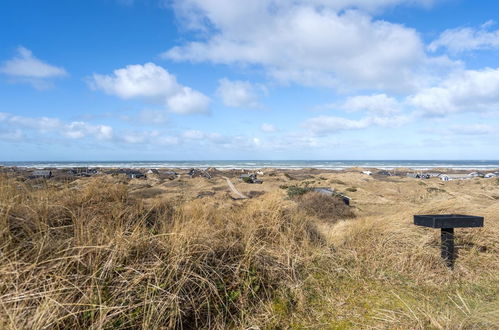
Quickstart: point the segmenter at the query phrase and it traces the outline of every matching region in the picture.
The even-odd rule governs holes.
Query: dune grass
[[[499,328],[499,206],[497,202],[470,208],[465,195],[456,209],[456,201],[436,201],[423,204],[407,203],[383,209],[381,213],[360,211],[357,218],[339,216],[333,221],[306,210],[279,190],[251,200],[221,203],[208,198],[183,201],[164,199],[153,199],[147,202],[130,192],[128,186],[105,177],[89,179],[77,185],[52,186],[50,182],[34,188],[3,176],[0,180],[0,329],[202,328],[353,328],[444,329]],[[429,229],[414,227],[411,223],[412,214],[460,209],[485,215],[488,221],[486,228],[460,231],[458,238],[459,258],[454,271],[447,270],[438,254],[438,233]]]

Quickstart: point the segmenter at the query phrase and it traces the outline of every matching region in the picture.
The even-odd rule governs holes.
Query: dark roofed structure
[[[37,170],[33,172],[32,172],[30,176],[28,177],[33,178],[51,178],[52,176],[52,171],[48,170]]]

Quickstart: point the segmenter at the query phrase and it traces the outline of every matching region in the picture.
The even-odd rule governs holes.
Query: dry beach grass
[[[499,181],[482,179],[446,182],[400,178],[378,179],[351,172],[312,173],[301,179],[274,171],[264,175],[262,185],[251,185],[233,181],[240,192],[256,197],[245,200],[231,200],[223,178],[132,181],[105,176],[64,183],[48,181],[34,184],[3,176],[0,180],[0,329],[139,328],[295,328],[486,329],[499,328],[499,201]],[[412,225],[412,215],[422,213],[469,213],[486,217],[483,229],[460,229],[456,231],[459,257],[454,271],[447,270],[439,256],[439,233]],[[302,186],[331,186],[344,191],[353,199],[352,210],[339,210],[340,206],[325,209],[320,197],[307,194],[292,200],[280,186],[284,183]]]

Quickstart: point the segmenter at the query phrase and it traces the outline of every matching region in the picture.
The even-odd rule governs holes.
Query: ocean
[[[0,161],[0,166],[10,166],[34,168],[60,168],[83,167],[118,168],[204,168],[213,167],[221,169],[248,169],[267,168],[298,169],[309,168],[339,170],[354,167],[389,169],[404,167],[416,170],[425,170],[433,168],[447,168],[459,170],[469,170],[473,169],[480,170],[495,169],[499,168],[499,160],[385,160],[270,160],[239,160],[235,161],[225,160],[213,160],[211,161],[72,161],[39,161],[17,162],[4,162]]]

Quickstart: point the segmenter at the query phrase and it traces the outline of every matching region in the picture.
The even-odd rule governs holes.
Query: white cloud
[[[424,115],[433,115],[440,116],[454,113],[465,112],[495,111],[499,110],[499,69],[487,68],[483,70],[467,70],[454,73],[441,83],[434,87],[423,89],[417,93],[407,98],[407,103],[415,107]]]
[[[365,128],[369,126],[369,120],[365,119],[357,120],[353,120],[340,117],[330,116],[321,116],[307,119],[303,125],[303,126],[310,131],[315,134],[322,134],[333,133],[346,130],[352,130]]]
[[[67,137],[73,139],[79,139],[84,138],[88,136],[92,136],[100,140],[109,140],[113,138],[113,131],[112,127],[105,125],[91,125],[87,123],[83,122],[71,122],[71,123],[64,125],[62,129],[62,134]]]
[[[207,96],[191,88],[178,83],[175,76],[171,74],[163,68],[152,63],[147,63],[143,65],[130,65],[124,68],[114,70],[113,75],[106,75],[94,74],[89,84],[94,88],[101,90],[108,94],[117,96],[123,99],[141,99],[151,103],[163,105],[173,112],[181,114],[204,113],[208,112],[210,100]]]
[[[444,31],[437,40],[433,41],[428,47],[430,51],[434,52],[441,48],[445,48],[453,53],[457,53],[476,50],[496,49],[499,48],[499,30],[490,31],[489,28],[494,23],[491,21],[487,22],[479,28],[462,27],[454,29],[449,29]]]
[[[399,112],[401,106],[396,99],[385,94],[374,94],[372,95],[363,95],[355,96],[347,98],[345,102],[341,106],[342,109],[353,112],[360,111],[366,111],[373,114],[382,115],[391,115]]]
[[[446,130],[449,133],[457,135],[484,135],[493,133],[497,131],[498,130],[490,125],[484,124],[472,124],[470,125],[453,125]]]
[[[230,107],[247,108],[257,108],[261,106],[258,101],[260,92],[254,85],[249,82],[245,81],[232,81],[225,78],[219,80],[219,86],[217,90],[217,93],[222,100],[225,105]]]
[[[51,65],[36,58],[29,49],[22,47],[18,47],[17,52],[17,56],[4,62],[0,67],[0,72],[13,78],[12,82],[24,82],[29,83],[34,87],[38,89],[45,89],[51,87],[51,82],[47,79],[58,77],[66,76],[67,72],[64,68]]]
[[[426,58],[423,44],[417,32],[402,25],[373,19],[367,14],[358,10],[344,10],[352,7],[364,9],[378,6],[372,1],[342,1],[337,4],[331,1],[281,1],[275,0],[253,1],[228,1],[180,0],[175,2],[177,14],[183,18],[186,26],[204,29],[209,37],[204,41],[196,41],[172,48],[162,55],[167,58],[180,61],[207,61],[226,64],[253,64],[263,66],[272,77],[285,82],[296,82],[307,85],[324,85],[342,88],[355,87],[362,88],[404,90],[419,87],[425,79],[415,71],[429,73],[426,67],[439,64],[448,65],[449,61]],[[381,1],[382,5],[402,3],[404,1]]]
[[[36,58],[29,49],[22,47],[18,47],[18,55],[12,59],[4,62],[0,70],[2,73],[13,76],[32,78],[48,78],[60,76],[64,76],[68,73],[63,68],[50,65]]]
[[[41,132],[46,132],[54,130],[59,128],[62,126],[62,122],[59,119],[46,117],[38,117],[38,118],[19,116],[10,116],[10,114],[7,118],[8,123],[13,126],[23,127],[24,128],[33,129],[37,130]]]
[[[152,110],[144,109],[146,110],[141,110],[139,113],[139,120],[141,123],[159,125],[164,124],[168,122],[168,118],[165,112],[166,111],[156,110]]]
[[[200,140],[206,142],[210,142],[218,144],[224,144],[230,141],[230,138],[228,138],[224,136],[219,133],[211,133],[205,132],[198,130],[186,130],[181,134],[181,138],[185,140]]]
[[[272,133],[277,131],[277,128],[272,124],[267,123],[263,123],[260,128],[262,132],[268,133]]]
[[[393,127],[397,127],[408,123],[413,120],[412,115],[401,115],[399,116],[369,116],[359,119],[351,119],[333,116],[320,116],[307,119],[302,126],[313,134],[324,135],[335,133],[342,131],[364,129],[372,126]]]
[[[68,138],[75,139],[79,139],[87,137],[93,137],[102,140],[109,140],[113,138],[113,130],[110,126],[102,125],[94,125],[84,122],[78,121],[66,123],[56,118],[42,117],[29,117],[13,115],[6,113],[0,113],[0,123],[6,123],[10,129],[14,129],[13,132],[20,132],[24,138],[26,130],[32,130],[43,134],[50,133],[56,133]],[[19,137],[21,134],[16,133]]]
[[[186,139],[202,139],[205,137],[205,133],[201,131],[197,130],[187,130],[182,133],[182,137]]]
[[[21,141],[25,139],[25,136],[21,129],[17,129],[11,130],[13,129],[8,129],[4,130],[0,128],[0,140],[4,140],[13,142],[17,142]]]

